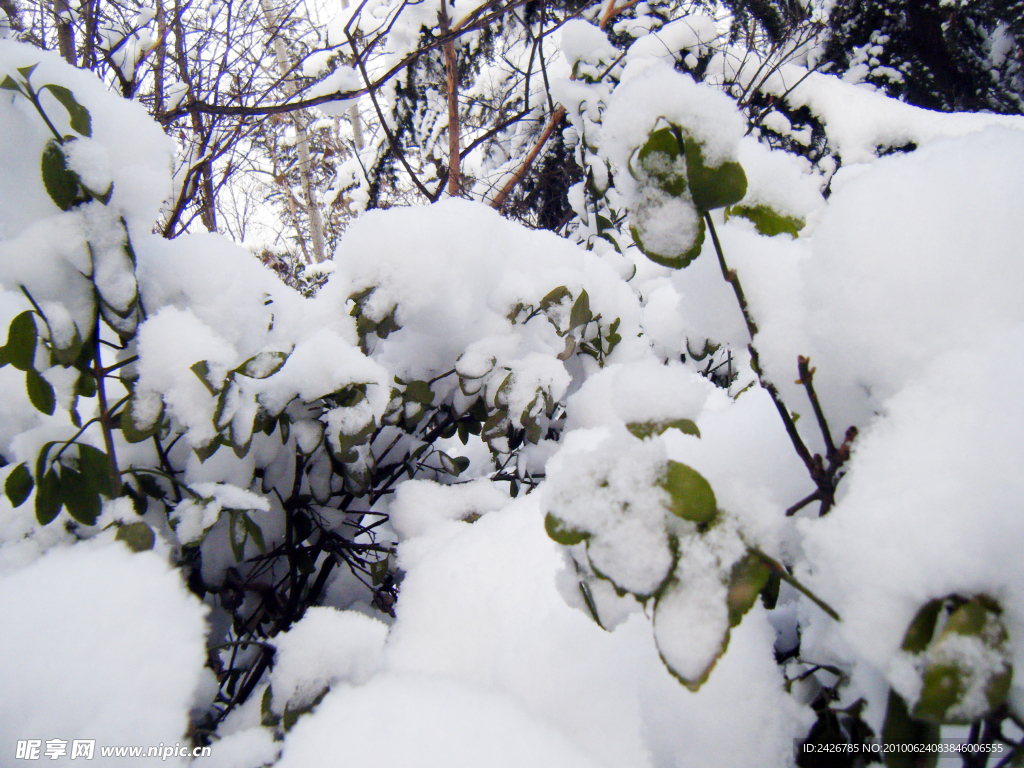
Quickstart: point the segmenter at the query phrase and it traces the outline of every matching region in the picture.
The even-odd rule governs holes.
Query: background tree
[[[1024,4],[1018,0],[989,0],[967,3],[952,3],[937,1],[886,0],[882,2],[847,0],[834,6],[830,19],[830,37],[824,53],[832,71],[843,73],[849,80],[870,82],[893,96],[922,107],[944,111],[990,111],[1005,114],[1020,114],[1024,107]]]

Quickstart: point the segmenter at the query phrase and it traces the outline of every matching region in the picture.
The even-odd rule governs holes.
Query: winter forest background
[[[200,766],[560,767],[1024,765],[1024,500],[1024,252],[1024,4],[1018,0],[348,0],[0,0],[0,342],[0,616],[0,765],[27,765],[22,743],[36,739],[57,764],[75,764],[73,740],[107,746],[175,747],[172,757],[131,763],[189,765],[192,746],[212,747]]]

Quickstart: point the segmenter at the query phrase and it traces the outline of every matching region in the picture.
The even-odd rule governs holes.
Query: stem
[[[102,431],[107,454],[112,466],[114,482],[114,497],[121,496],[121,482],[117,459],[115,446],[110,425],[111,412],[108,408],[104,380],[105,376],[101,358],[101,347],[97,342],[94,353],[94,373],[97,383],[97,393],[99,408],[98,420]],[[100,329],[97,322],[97,326],[95,330],[95,337],[99,339]]]
[[[705,213],[705,221],[710,232],[724,279],[732,286],[751,337],[748,349],[751,355],[751,364],[761,387],[767,391],[781,417],[788,435],[797,453],[820,489],[820,484],[818,480],[819,471],[810,453],[799,434],[789,410],[785,405],[775,385],[765,379],[760,363],[759,355],[752,340],[758,331],[756,323],[750,313],[742,286],[736,273],[728,267],[721,244],[710,213]]]
[[[134,467],[123,471],[119,474],[134,474],[143,473],[150,474],[161,477],[171,482],[173,487],[183,489],[193,500],[200,500],[202,497],[172,475],[164,471],[150,468]]]
[[[782,564],[767,555],[754,546],[750,551],[757,556],[775,573],[784,581],[788,583],[811,600],[816,605],[837,622],[841,620],[837,612],[790,574]]]
[[[798,369],[800,376],[799,380],[805,388],[827,448],[827,454],[830,460],[834,459],[836,452],[835,445],[826,419],[813,386],[813,377],[815,370],[809,367],[809,359],[801,355],[798,359]]]
[[[732,287],[736,296],[750,336],[752,341],[758,332],[757,326],[750,312],[743,290],[736,273],[728,268],[720,241],[710,212],[704,214],[704,218],[712,239],[723,277]]]
[[[37,111],[53,134],[59,144],[64,144],[64,138],[57,130],[42,107],[37,94],[32,88],[30,84],[26,81],[26,87],[29,93],[30,99]]]
[[[111,366],[102,369],[101,372],[104,376],[123,367],[131,364],[137,361],[140,358],[136,355],[125,359]]]
[[[93,418],[88,421],[77,431],[73,437],[66,441],[61,441],[65,444],[49,462],[51,466],[58,461],[63,453],[70,445],[74,444],[78,437],[82,435],[86,429],[94,423],[98,422],[99,418]]]

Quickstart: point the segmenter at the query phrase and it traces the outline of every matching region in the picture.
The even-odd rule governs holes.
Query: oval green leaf
[[[648,247],[643,243],[638,226],[630,225],[630,231],[634,242],[644,255],[652,261],[660,265],[675,269],[681,269],[687,266],[700,255],[705,237],[706,225],[703,219],[699,219],[697,236],[689,248],[679,253],[659,253]]]
[[[549,511],[545,517],[545,529],[549,537],[557,543],[566,546],[572,546],[580,543],[589,538],[590,534],[571,527],[566,524],[556,516]]]
[[[758,596],[766,586],[772,571],[765,561],[753,552],[749,552],[733,566],[730,576],[727,597],[730,627],[738,626],[743,617],[753,606]]]
[[[29,398],[35,408],[46,415],[53,415],[55,408],[55,394],[52,385],[36,371],[31,368],[26,371],[26,386]]]
[[[935,599],[928,602],[921,608],[909,626],[905,634],[902,645],[902,649],[910,653],[919,653],[924,651],[932,639],[943,601]]]
[[[123,541],[132,551],[137,552],[147,551],[152,549],[155,543],[155,535],[152,529],[144,522],[138,521],[132,523],[119,526],[115,538],[116,540]]]
[[[62,505],[60,490],[60,481],[54,470],[51,469],[44,474],[38,484],[35,500],[36,519],[42,525],[47,525],[57,517],[61,509]]]
[[[66,158],[60,145],[52,138],[46,145],[43,152],[41,162],[41,169],[44,185],[49,195],[53,201],[61,210],[66,211],[85,201],[78,175],[67,167]]]
[[[26,463],[21,463],[9,474],[5,482],[5,492],[12,506],[16,508],[21,506],[27,500],[33,489],[35,484],[30,471]]]
[[[676,162],[683,153],[678,132],[671,128],[662,128],[651,133],[647,141],[637,154],[637,164],[644,174],[662,190],[673,197],[683,196],[687,188],[687,179],[685,171]]]
[[[97,492],[111,498],[115,495],[116,481],[113,464],[107,454],[88,444],[79,443],[79,468],[86,479]]]
[[[732,217],[736,216],[745,218],[752,222],[759,233],[766,236],[774,236],[782,234],[790,234],[795,238],[799,236],[799,232],[805,225],[804,221],[796,217],[782,215],[766,205],[742,206],[737,205],[727,209],[725,213],[726,220]]]
[[[429,384],[426,381],[414,380],[409,382],[406,386],[404,397],[408,400],[419,403],[425,406],[430,406],[434,399],[434,394]]]
[[[717,505],[714,493],[709,483],[704,477],[687,465],[669,459],[664,477],[659,481],[659,485],[669,492],[670,498],[669,510],[679,517],[696,523],[707,524],[713,523],[717,515]]]
[[[49,90],[53,95],[67,110],[69,114],[71,128],[81,135],[87,137],[91,137],[91,115],[85,107],[78,103],[73,94],[68,88],[54,84],[43,85],[40,91]]]
[[[641,439],[662,434],[669,429],[675,428],[686,434],[700,437],[699,427],[690,419],[678,419],[669,421],[658,422],[652,421],[626,424],[627,429],[635,436]]]
[[[28,310],[17,315],[10,323],[7,342],[5,348],[5,360],[19,370],[26,371],[33,367],[37,336],[37,331],[32,311]]]
[[[60,474],[59,491],[60,497],[72,518],[84,525],[91,526],[95,524],[101,510],[101,500],[99,495],[88,478],[82,473],[64,466]]]
[[[727,161],[715,167],[710,167],[706,165],[701,144],[688,137],[685,142],[686,162],[691,194],[695,205],[702,213],[737,203],[746,195],[747,182],[744,170],[738,162]]]

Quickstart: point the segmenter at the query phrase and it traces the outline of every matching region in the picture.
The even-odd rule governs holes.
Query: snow
[[[773,633],[763,612],[754,611],[734,632],[730,647],[699,696],[690,693],[670,676],[656,653],[648,619],[637,613],[611,633],[601,629],[581,610],[568,606],[558,589],[555,576],[566,576],[558,548],[544,535],[542,510],[533,494],[502,510],[488,514],[467,527],[439,524],[430,532],[400,545],[401,564],[407,573],[386,653],[386,667],[400,674],[428,675],[485,690],[565,734],[594,764],[622,766],[688,765],[733,766],[739,764],[790,765],[794,735],[809,724],[806,711],[782,691],[781,677],[771,660]],[[429,698],[436,706],[448,697],[438,693]],[[736,707],[757,717],[733,716]],[[537,737],[527,730],[522,740]]]
[[[274,741],[272,733],[267,729],[257,727],[229,734],[212,745],[210,755],[200,761],[208,768],[251,768],[275,763],[280,754],[280,744]]]
[[[714,19],[704,14],[692,14],[671,21],[655,31],[639,39],[630,46],[627,52],[627,61],[654,58],[663,58],[671,61],[679,52],[696,50],[702,52],[708,44],[719,38],[720,32]]]
[[[343,683],[361,684],[367,681],[379,670],[381,654],[388,629],[382,622],[353,611],[341,611],[325,607],[313,607],[287,631],[275,637],[275,664],[269,680],[274,695],[272,705],[276,712],[283,712],[287,704],[293,711],[307,706],[328,687],[334,688]]]
[[[586,758],[552,727],[534,720],[511,703],[484,690],[427,677],[406,675],[379,677],[365,687],[332,691],[315,714],[296,725],[285,744],[279,768],[315,768],[336,764],[339,753],[355,763],[370,763],[381,758],[381,744],[387,744],[387,760],[395,768],[413,768],[424,765],[445,765],[454,768],[474,768],[483,764],[500,768],[526,768],[540,764],[555,764],[572,768],[591,768],[598,763]]]
[[[568,399],[566,428],[571,431],[615,424],[674,421],[680,419],[695,419],[715,389],[706,379],[677,363],[662,364],[651,358],[628,365],[609,365],[591,377]]]
[[[591,537],[586,546],[586,556],[597,572],[605,574],[616,586],[639,595],[651,595],[664,582],[674,562],[667,529],[669,495],[657,484],[665,468],[664,446],[658,441],[640,441],[621,428],[613,431],[574,432],[548,466],[549,479],[545,489],[545,502],[551,512],[570,529],[584,531]]]
[[[709,16],[657,21],[643,5],[615,31],[638,36],[610,81],[585,82],[618,56],[603,30],[580,18],[564,24],[551,66],[552,90],[573,121],[564,138],[594,177],[569,191],[580,242],[521,226],[470,199],[368,212],[350,223],[332,259],[306,272],[328,278],[313,298],[285,286],[247,252],[217,234],[164,239],[151,233],[169,186],[170,141],[142,110],[52,54],[0,40],[0,75],[39,59],[32,83],[64,83],[92,113],[93,134],[67,144],[68,161],[89,188],[113,197],[60,211],[43,188],[38,161],[49,134],[24,98],[0,98],[0,327],[38,301],[40,334],[59,346],[91,335],[98,296],[121,311],[142,300],[138,334],[104,364],[140,358],[123,369],[138,427],[162,424],[160,440],[131,444],[113,429],[120,469],[147,469],[174,493],[139,515],[127,497],[105,501],[96,526],[36,522],[33,496],[19,508],[0,498],[0,610],[12,628],[0,641],[0,738],[94,738],[101,744],[179,742],[210,710],[219,683],[207,663],[207,645],[234,638],[241,621],[226,608],[236,586],[249,607],[264,584],[289,578],[279,563],[237,562],[229,528],[246,511],[272,554],[293,546],[292,488],[327,532],[379,520],[375,551],[397,591],[393,617],[342,563],[317,606],[264,640],[276,653],[267,678],[217,726],[210,765],[253,768],[386,761],[393,766],[787,766],[816,716],[782,676],[807,660],[834,663],[852,675],[842,702],[863,694],[875,727],[891,686],[914,705],[934,664],[958,668],[967,684],[950,717],[976,719],[989,709],[984,682],[1024,666],[1024,566],[1020,557],[1024,413],[1016,385],[1024,376],[1023,259],[1024,123],[1020,117],[926,112],[849,82],[787,64],[769,77],[765,88],[821,117],[834,157],[816,165],[758,142],[728,96],[673,69],[676,56],[704,55],[720,31]],[[623,233],[632,225],[654,252],[688,246],[698,234],[697,212],[687,194],[666,198],[653,180],[668,170],[666,156],[637,157],[652,132],[670,123],[700,144],[709,165],[738,160],[749,182],[742,206],[765,206],[805,223],[797,236],[764,237],[744,218],[712,214],[728,269],[735,270],[758,330],[753,339],[710,241],[686,269],[670,270],[596,237],[595,189]],[[506,438],[441,437],[433,447],[473,462],[461,477],[435,471],[436,452],[374,495],[360,496],[350,481],[396,437],[393,460],[423,443],[399,421],[417,416],[424,385],[442,413],[462,419],[479,403],[517,428],[542,427],[540,443],[515,451]],[[68,440],[76,370],[52,365],[41,344],[34,360],[56,392],[57,414],[43,416],[28,402],[23,371],[0,368],[0,476],[5,482],[48,443]],[[849,425],[860,428],[832,511],[785,512],[815,489],[778,416],[786,408],[812,453],[825,450],[803,383],[796,382],[798,355],[810,356],[816,391],[838,443]],[[732,568],[755,547],[783,563],[842,617],[837,621],[791,589],[770,612],[760,601],[732,628],[727,601]],[[926,602],[953,596],[991,598],[1007,633],[944,634],[920,654],[901,649],[907,626]],[[364,10],[390,30],[378,66],[412,51],[440,6],[380,3]],[[671,514],[670,461],[692,468],[714,489],[712,519],[699,524]],[[141,521],[156,532],[154,551],[134,554],[115,540],[116,525]],[[621,341],[607,354],[572,353],[617,322]],[[640,439],[626,425],[693,420],[701,436],[676,428]],[[341,66],[308,93],[359,87],[353,69]],[[765,127],[803,141],[810,135],[777,112],[765,115]],[[263,725],[261,703],[267,690],[276,714],[303,712],[295,724]],[[750,342],[784,405],[756,384]],[[322,77],[330,57],[326,50],[307,59],[302,73]],[[780,668],[773,650],[800,642],[800,660]],[[738,374],[719,387],[701,372],[714,363]],[[191,571],[210,590],[202,605],[180,577]],[[194,450],[229,435],[234,443],[202,461]],[[381,428],[355,461],[335,455]],[[47,95],[43,105],[64,131],[67,110]],[[107,450],[95,422],[77,440]],[[586,292],[592,317],[570,327]],[[1014,679],[1008,701],[1019,710],[1024,686]],[[451,7],[455,24],[482,6]],[[728,56],[719,56],[708,71],[729,75]],[[92,399],[80,397],[83,421],[96,415]],[[910,145],[914,150],[879,158],[878,149]],[[140,37],[123,52],[129,66],[144,40]],[[315,568],[340,554],[319,550]],[[111,380],[111,401],[128,392]]]
[[[474,519],[485,513],[504,507],[508,501],[507,493],[495,484],[483,478],[465,484],[455,485],[444,485],[428,480],[411,480],[400,484],[389,507],[389,521],[400,540],[407,540],[426,533],[440,521]]]
[[[560,29],[561,38],[560,51],[571,68],[578,62],[582,61],[586,62],[613,61],[617,55],[604,32],[596,26],[581,19],[570,19]]]
[[[692,138],[702,144],[705,161],[712,168],[725,161],[735,159],[736,147],[745,132],[745,127],[731,100],[718,90],[695,82],[688,76],[674,71],[670,65],[648,59],[627,63],[622,76],[622,82],[609,100],[603,121],[602,150],[615,167],[625,169],[633,152],[643,145],[660,120],[677,125],[686,130]]]
[[[938,357],[922,378],[885,403],[887,416],[862,437],[852,465],[849,492],[826,519],[804,523],[805,539],[814,584],[844,619],[835,629],[868,661],[885,673],[900,646],[906,627],[924,602],[952,594],[989,594],[1003,605],[1014,665],[1024,664],[1020,561],[1012,544],[1021,531],[1014,501],[1024,489],[1017,467],[1022,459],[1016,436],[1024,421],[1019,403],[1010,392],[996,392],[986,386],[993,378],[1011,380],[1024,369],[1024,359],[1019,352],[1022,332],[1020,328],[993,335],[974,348],[972,365],[966,367],[952,350]]]
[[[941,138],[963,136],[996,125],[1020,130],[1024,121],[1020,116],[965,112],[945,114],[924,109],[889,98],[871,88],[844,82],[834,76],[806,70],[795,65],[786,65],[766,83],[767,90],[781,96],[785,92],[789,104],[795,108],[806,106],[822,118],[830,144],[835,148],[845,163],[855,163],[873,160],[878,147],[901,147],[909,143],[922,147]]]
[[[182,743],[205,658],[205,609],[186,590],[177,573],[154,553],[131,554],[120,542],[94,546],[80,545],[50,552],[27,567],[0,578],[0,610],[7,618],[9,630],[0,639],[0,677],[5,693],[0,705],[0,740],[11,749],[19,738],[95,739],[98,745]],[[53,764],[74,764],[67,757]]]
[[[360,74],[352,66],[340,66],[321,81],[312,86],[303,94],[303,98],[313,98],[334,93],[341,93],[360,90],[364,84]],[[304,63],[303,73],[310,77],[306,72]],[[309,65],[309,60],[305,63]]]
[[[758,341],[772,378],[786,387],[794,377],[797,354],[807,355],[818,369],[816,383],[827,413],[840,432],[849,424],[862,424],[937,356],[948,349],[970,350],[993,330],[1023,320],[1016,288],[1024,278],[1024,264],[1015,251],[1024,230],[1011,202],[1024,194],[1019,168],[1024,167],[1024,132],[995,128],[958,139],[947,139],[909,155],[883,158],[836,191],[813,233],[810,257],[794,254],[784,260],[797,264],[796,281],[765,273],[743,283],[760,318],[765,318]],[[765,263],[766,257],[726,243],[727,253],[751,252],[750,263]],[[795,295],[778,286],[786,282],[803,288]],[[737,259],[738,268],[745,279],[744,265]]]

